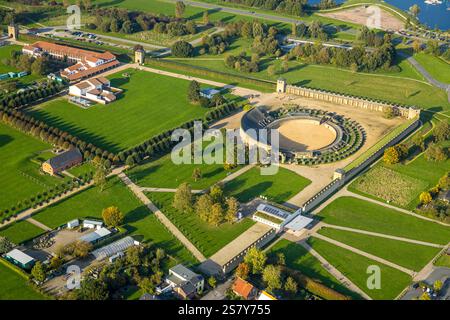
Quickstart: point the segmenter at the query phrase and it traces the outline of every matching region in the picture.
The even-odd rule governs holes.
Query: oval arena
[[[356,122],[337,114],[320,110],[304,108],[299,106],[289,106],[272,111],[267,112],[259,108],[255,108],[246,113],[241,120],[241,135],[244,141],[249,144],[257,144],[265,148],[270,148],[270,141],[266,144],[261,144],[245,132],[250,129],[274,129],[279,131],[279,145],[281,162],[303,164],[317,164],[333,162],[341,160],[356,152],[364,144],[365,138],[365,130]]]

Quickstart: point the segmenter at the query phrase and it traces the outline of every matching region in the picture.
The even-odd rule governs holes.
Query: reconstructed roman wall
[[[393,110],[394,114],[408,119],[412,119],[420,115],[420,110],[409,107],[398,106],[398,105],[381,102],[363,98],[353,97],[341,94],[328,92],[320,90],[290,85],[285,85],[285,93],[297,95],[303,97],[332,103],[364,109],[377,112],[383,112],[388,108]],[[282,90],[277,91],[282,93]]]

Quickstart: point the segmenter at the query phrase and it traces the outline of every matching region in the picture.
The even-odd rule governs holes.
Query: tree
[[[204,194],[200,196],[197,199],[195,206],[195,211],[196,213],[200,218],[201,219],[206,222],[209,220],[209,216],[212,209],[212,207],[214,203],[210,195],[208,194]]]
[[[192,191],[190,185],[187,183],[182,183],[177,189],[175,193],[173,203],[173,207],[181,212],[187,212],[192,210]]]
[[[239,208],[239,203],[237,199],[233,197],[228,197],[226,200],[226,204],[227,208],[225,216],[225,220],[230,223],[232,223],[235,221]]]
[[[420,41],[416,40],[415,39],[412,45],[414,52],[417,53],[421,51],[421,45]]]
[[[278,253],[277,254],[277,264],[280,266],[285,266],[286,263],[285,258],[285,257],[284,253],[280,252]]]
[[[45,73],[45,66],[42,57],[39,58],[38,58],[32,63],[31,68],[31,73],[34,75],[44,75]]]
[[[85,258],[93,248],[92,244],[85,241],[78,241],[74,243],[73,250],[73,255],[78,258]]]
[[[268,75],[270,76],[274,76],[276,73],[276,69],[274,65],[270,65],[267,69]]]
[[[5,237],[1,237],[0,235],[0,255],[8,252],[12,250],[14,246],[14,244]]]
[[[141,248],[137,247],[138,246],[134,246],[130,248],[129,248],[126,253],[126,258],[125,256],[126,261],[129,265],[137,267],[138,266],[141,264],[141,260],[140,256],[141,252]]]
[[[208,283],[211,288],[215,288],[217,284],[217,281],[215,277],[213,276],[212,276],[208,278]]]
[[[282,288],[281,277],[281,273],[280,268],[273,265],[269,265],[264,268],[262,275],[263,280],[267,285],[268,290],[271,291]]]
[[[244,258],[244,262],[248,264],[253,274],[256,274],[262,272],[264,268],[267,258],[266,254],[262,251],[255,247],[251,247],[248,251]]]
[[[440,292],[443,286],[443,282],[440,280],[436,280],[433,285],[433,289],[437,292]]]
[[[390,147],[384,150],[383,161],[387,164],[395,164],[399,162],[400,160],[400,156],[398,150],[394,147]]]
[[[242,263],[240,263],[236,269],[235,274],[236,276],[241,278],[245,280],[246,278],[247,280],[250,270],[250,268],[248,264],[244,262]]]
[[[199,102],[201,98],[200,91],[200,86],[198,82],[194,80],[190,82],[188,89],[188,100],[193,103],[197,103]]]
[[[208,10],[207,10],[203,12],[203,18],[202,18],[204,26],[205,25],[209,25],[210,22]]]
[[[440,178],[438,184],[440,189],[446,190],[450,189],[450,173],[448,173],[446,174]],[[0,252],[1,254],[1,250]]]
[[[107,208],[103,209],[102,213],[102,217],[106,225],[110,227],[115,227],[119,226],[123,223],[124,217],[123,213],[120,211],[118,207],[112,206]]]
[[[212,205],[211,210],[209,217],[208,222],[209,223],[215,226],[217,226],[222,222],[223,218],[223,211],[222,207],[220,203],[216,203]]]
[[[183,15],[185,11],[186,6],[185,5],[183,1],[177,1],[176,3],[175,12],[175,16],[178,18],[182,18]]]
[[[432,201],[432,197],[430,193],[428,192],[423,192],[419,195],[419,199],[422,204],[427,204],[431,202]]]
[[[422,300],[431,300],[431,298],[428,292],[424,292],[420,297],[419,299]]]
[[[96,170],[94,174],[93,178],[95,185],[99,187],[100,191],[103,192],[107,182],[107,177],[106,170],[103,166],[99,165]]]
[[[412,140],[413,144],[418,147],[421,151],[424,151],[425,149],[425,141],[424,137],[420,134],[418,134],[414,136]]]
[[[33,267],[31,271],[31,274],[35,280],[39,283],[41,283],[45,281],[46,277],[46,271],[44,265],[39,261],[37,261],[35,265]]]
[[[434,131],[434,135],[437,142],[445,141],[450,139],[450,126],[448,122],[446,121],[440,121],[435,127]]]
[[[109,297],[109,293],[106,287],[106,284],[102,281],[90,278],[85,279],[87,280],[82,281],[79,294],[79,298],[82,300],[107,300]]]
[[[410,13],[415,17],[417,17],[420,12],[420,7],[416,4],[415,4],[409,8]]]
[[[217,184],[215,184],[210,188],[210,192],[209,193],[215,203],[222,203],[224,197],[222,188]]]
[[[196,168],[193,170],[192,179],[196,182],[202,178],[202,174],[200,168]]]
[[[436,162],[441,161],[445,161],[448,157],[444,148],[434,143],[431,143],[428,147],[424,154],[426,159],[429,161],[434,161]]]
[[[291,277],[288,277],[286,280],[284,287],[284,290],[293,296],[294,295],[297,293],[298,289],[298,285],[295,280]]]
[[[148,277],[144,277],[143,279],[142,277],[138,284],[139,288],[141,289],[143,293],[155,294],[156,290],[156,287],[153,281]]]
[[[194,49],[192,45],[185,41],[181,40],[174,43],[171,49],[172,53],[175,57],[189,57],[193,55]]]
[[[388,107],[384,109],[383,115],[386,119],[390,119],[394,118],[395,114],[394,115],[394,111],[392,107]]]

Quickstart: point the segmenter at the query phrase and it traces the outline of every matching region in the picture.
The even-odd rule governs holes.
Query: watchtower
[[[279,78],[277,81],[277,85],[276,92],[279,93],[284,93],[286,92],[286,88],[287,84],[286,79],[282,78]]]
[[[143,65],[145,62],[145,50],[141,49],[139,49],[135,51],[135,63],[140,64],[138,65]]]
[[[13,22],[11,22],[9,26],[8,24],[8,37],[14,39],[12,40],[17,40],[19,36],[19,29],[17,25]]]

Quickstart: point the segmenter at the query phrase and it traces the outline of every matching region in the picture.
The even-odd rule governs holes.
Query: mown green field
[[[334,245],[323,240],[312,237],[308,239],[308,244],[327,260],[327,261],[341,272],[363,291],[372,298],[378,300],[391,300],[396,298],[410,283],[412,279],[409,275],[398,270],[382,264],[370,259]],[[375,266],[379,266],[381,273],[381,289],[369,289],[367,286],[367,280],[370,275],[367,271],[369,266]]]
[[[230,172],[225,170],[222,164],[206,164],[203,160],[202,164],[194,164],[192,158],[190,163],[175,164],[172,160],[170,154],[156,160],[133,168],[127,171],[127,175],[140,186],[144,187],[177,188],[181,183],[186,182],[190,184],[192,188],[201,190],[207,188],[225,178]],[[202,176],[197,182],[192,176],[195,169],[199,169]],[[224,150],[222,145],[217,144],[215,148],[211,143],[211,150],[215,149],[215,151]],[[204,147],[208,146],[210,142],[205,142]],[[237,171],[238,167],[231,171]],[[225,162],[225,153],[223,157]],[[210,153],[207,154],[216,154]]]
[[[189,85],[189,81],[142,71],[128,69],[110,76],[112,86],[125,90],[116,102],[105,105],[95,105],[88,109],[84,109],[70,103],[64,98],[51,101],[30,110],[30,114],[48,124],[58,127],[111,152],[118,152],[138,144],[166,130],[176,127],[185,122],[203,117],[208,110],[197,105],[190,104],[187,98],[187,89]],[[130,78],[121,77],[125,73],[130,73]]]
[[[12,243],[19,244],[34,238],[44,233],[45,231],[27,221],[23,220],[8,225],[0,229],[0,236],[7,237]]]
[[[450,84],[450,64],[438,57],[422,52],[421,52],[414,55],[414,58],[437,80],[444,83]]]
[[[402,213],[396,210],[388,208],[363,200],[351,197],[340,197],[332,202],[317,215],[326,223],[390,235],[445,245],[450,241],[450,228],[436,223]]]
[[[225,184],[224,190],[227,195],[236,197],[241,202],[247,202],[261,195],[266,196],[269,200],[280,203],[285,202],[298,193],[311,183],[311,181],[287,169],[280,167],[278,173],[271,175],[262,175],[260,169],[255,167]]]
[[[275,258],[278,253],[283,253],[285,257],[286,267],[299,271],[306,276],[319,281],[325,285],[343,294],[354,298],[359,299],[359,295],[351,291],[344,286],[321,265],[319,261],[302,246],[282,238],[276,244],[272,246],[268,252],[268,256]]]
[[[64,181],[64,179],[42,174],[39,171],[39,164],[32,162],[31,159],[35,157],[41,152],[50,149],[51,146],[41,141],[9,127],[0,122],[0,189],[2,190],[0,198],[0,210],[9,209],[20,201],[27,199],[43,191],[47,190]]]
[[[389,239],[351,232],[330,228],[321,228],[319,234],[323,235],[361,250],[389,261],[415,271],[419,271],[437,255],[441,249],[433,247],[414,244],[406,242]]]
[[[15,272],[4,265],[0,261],[0,300],[45,300],[46,298],[41,294],[28,285],[25,278]]]
[[[118,178],[113,178],[108,181],[105,189],[102,193],[98,187],[92,187],[73,196],[50,206],[37,213],[33,218],[52,228],[60,226],[75,218],[94,218],[101,219],[102,210],[110,206],[116,206],[125,214],[124,228],[128,230],[135,238],[141,241],[148,241],[164,249],[170,254],[180,259],[180,261],[192,262],[196,262],[189,252],[163,226],[157,219],[134,195]]]
[[[149,198],[179,229],[205,256],[209,257],[218,251],[227,244],[233,240],[255,223],[251,220],[246,218],[237,223],[232,224],[226,223],[219,225],[218,227],[212,226],[203,221],[194,213],[181,213],[172,206],[174,193],[146,193]]]
[[[271,80],[275,80],[281,76],[287,79],[288,83],[316,88],[358,96],[366,97],[383,100],[406,105],[410,105],[428,108],[432,107],[447,110],[450,108],[446,93],[442,90],[436,88],[421,80],[418,80],[416,74],[415,78],[408,78],[414,75],[409,66],[403,68],[406,72],[385,74],[375,73],[355,73],[349,70],[342,69],[331,66],[307,64],[301,62],[293,61],[289,62],[289,71],[284,73],[278,73],[272,76],[268,74],[267,69],[269,65],[275,65],[277,71],[281,69],[281,60],[266,59],[261,63],[259,72],[246,74],[246,75],[260,79]],[[205,60],[193,58],[189,60],[182,60],[183,63],[218,71],[234,74],[241,74],[240,72],[227,67],[222,59],[218,60]]]

